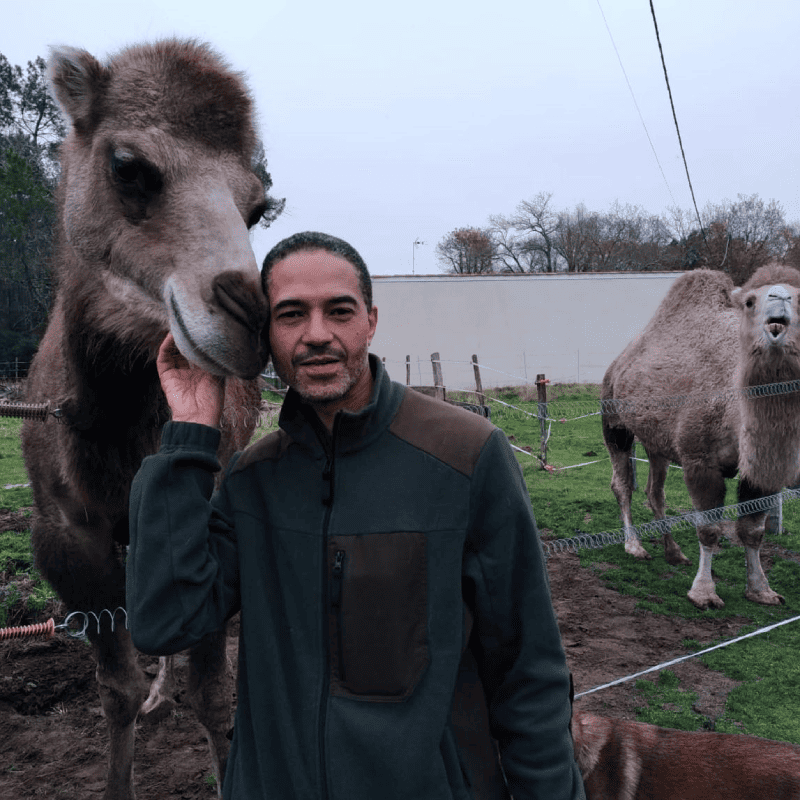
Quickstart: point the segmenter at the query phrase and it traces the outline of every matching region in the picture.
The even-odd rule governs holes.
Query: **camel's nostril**
[[[215,278],[213,289],[214,297],[221,308],[251,331],[258,332],[263,328],[267,321],[268,307],[259,286],[248,279],[244,274],[234,271],[230,271],[221,274]]]

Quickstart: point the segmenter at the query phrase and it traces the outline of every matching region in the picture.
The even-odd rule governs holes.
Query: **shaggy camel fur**
[[[686,273],[675,282],[644,331],[613,362],[604,376],[601,395],[604,400],[633,401],[631,405],[620,404],[603,416],[603,434],[613,465],[612,489],[619,503],[627,536],[625,550],[639,558],[649,557],[634,533],[630,514],[633,474],[630,458],[634,435],[641,441],[651,461],[646,493],[649,505],[658,519],[665,516],[664,484],[670,460],[682,465],[685,481],[695,509],[704,511],[724,505],[725,479],[739,474],[739,502],[767,496],[797,482],[800,465],[800,392],[747,399],[739,389],[800,379],[799,318],[800,274],[793,268],[773,264],[760,268],[745,286],[735,289],[729,277],[720,271],[700,270]],[[779,604],[784,599],[770,588],[760,562],[765,512],[740,517],[736,522],[736,535],[745,548],[747,572],[746,598],[764,604]],[[723,523],[699,524],[700,564],[688,597],[698,608],[723,607],[711,575],[712,548],[717,544]],[[689,563],[670,534],[663,535],[668,563]],[[664,403],[663,397],[687,396],[688,402]]]
[[[126,49],[103,66],[84,50],[54,49],[49,65],[51,88],[72,128],[62,147],[55,268],[58,289],[47,329],[27,381],[30,401],[48,401],[61,412],[61,423],[27,421],[23,431],[23,449],[36,503],[31,536],[38,566],[71,610],[97,613],[125,605],[124,553],[128,538],[128,488],[144,457],[158,448],[161,428],[170,415],[154,364],[158,346],[170,330],[183,354],[214,373],[227,376],[221,460],[250,439],[260,397],[254,379],[267,359],[262,333],[268,314],[248,233],[270,204],[250,162],[256,144],[250,97],[241,79],[206,45],[171,40]],[[88,633],[96,655],[99,691],[111,738],[106,800],[133,800],[133,725],[149,691],[121,615],[113,632],[107,614],[100,626],[90,625]],[[232,692],[223,629],[189,656],[192,702],[207,732],[216,774],[222,777],[228,746]],[[143,710],[152,710],[168,693],[169,664],[164,663]]]
[[[581,771],[588,800],[753,800],[758,797],[773,800],[796,800],[800,795],[800,746],[744,735],[673,730],[637,722],[596,716],[574,710],[572,728],[576,760]]]

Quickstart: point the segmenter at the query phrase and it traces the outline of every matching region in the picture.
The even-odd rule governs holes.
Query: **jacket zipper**
[[[343,658],[343,643],[341,603],[345,552],[344,550],[336,550],[332,573],[331,602],[336,617],[337,637],[337,655],[339,679],[343,682],[345,681],[345,666]]]
[[[322,596],[323,600],[322,617],[323,644],[325,653],[324,676],[320,700],[318,740],[321,800],[328,800],[325,736],[331,655],[329,642],[327,618],[329,611],[329,580],[327,564],[328,530],[333,500],[335,439],[338,426],[338,413],[334,419],[329,449],[324,437],[320,437],[326,452],[326,461],[323,471],[322,501],[326,508],[323,522],[322,541]]]

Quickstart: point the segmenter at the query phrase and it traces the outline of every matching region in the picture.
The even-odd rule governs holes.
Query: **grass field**
[[[550,416],[567,422],[552,422],[547,463],[557,471],[544,471],[533,454],[539,454],[539,427],[536,398],[527,387],[492,390],[488,394],[515,407],[491,402],[492,421],[504,430],[516,446],[533,450],[518,455],[543,538],[569,538],[579,533],[615,532],[620,529],[619,510],[610,489],[611,467],[602,439],[599,415],[582,416],[597,408],[598,387],[583,385],[549,386]],[[784,505],[784,525],[791,533],[770,537],[788,551],[786,559],[777,559],[769,577],[771,586],[787,598],[785,607],[763,607],[743,600],[745,575],[743,550],[724,541],[714,563],[718,592],[727,605],[721,610],[698,612],[685,598],[696,568],[666,566],[663,557],[644,562],[632,560],[619,545],[581,552],[581,565],[602,575],[605,581],[619,591],[637,598],[638,606],[654,613],[683,617],[727,618],[741,615],[752,622],[742,632],[792,616],[792,610],[800,607],[800,565],[790,558],[800,550],[800,502]],[[800,717],[784,698],[797,695],[800,678],[800,664],[794,654],[800,650],[800,624],[795,623],[702,657],[705,664],[743,683],[730,693],[724,715],[718,720],[717,730],[746,733],[800,743]],[[639,719],[689,730],[701,727],[704,718],[691,711],[692,687],[682,687],[674,674],[665,669],[656,679],[638,681],[635,688],[642,702]],[[19,421],[0,418],[0,510],[30,507],[32,499],[28,488],[3,488],[27,482],[19,448]],[[28,534],[0,533],[0,569],[7,580],[15,574],[30,574]],[[690,511],[692,507],[679,469],[670,468],[667,481],[668,516]],[[632,503],[634,524],[649,522],[653,515],[644,505],[643,489],[647,479],[647,463],[638,464],[639,488]],[[697,565],[698,543],[693,529],[674,534],[684,552]],[[8,585],[0,588],[0,626],[20,599]],[[736,503],[736,479],[728,481],[726,504]],[[645,544],[658,557],[658,542]],[[40,602],[47,588],[42,588],[32,602]],[[585,466],[563,469],[588,462]]]

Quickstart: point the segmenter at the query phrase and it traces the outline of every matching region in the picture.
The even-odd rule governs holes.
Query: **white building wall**
[[[378,308],[378,328],[370,351],[384,358],[391,378],[406,383],[406,355],[411,355],[411,384],[432,385],[431,353],[440,352],[445,387],[474,389],[471,354],[478,355],[483,386],[517,385],[535,381],[536,373],[544,373],[551,382],[601,382],[606,368],[631,340],[642,330],[681,271],[657,273],[622,273],[442,276],[373,276],[374,303]]]

